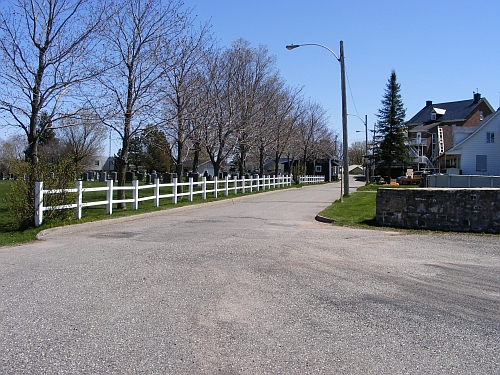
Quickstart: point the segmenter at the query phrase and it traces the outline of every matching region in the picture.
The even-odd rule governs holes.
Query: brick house
[[[465,137],[473,133],[476,128],[485,118],[494,112],[493,108],[485,98],[481,98],[480,93],[474,93],[472,99],[452,102],[438,103],[435,104],[431,101],[427,101],[425,106],[414,116],[408,122],[408,134],[411,151],[411,157],[420,169],[432,169],[438,171],[444,170],[447,166],[439,164],[439,156],[454,146],[456,137]]]

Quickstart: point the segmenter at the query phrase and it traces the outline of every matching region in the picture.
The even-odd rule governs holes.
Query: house
[[[479,175],[490,175],[500,176],[500,109],[489,117],[484,119],[480,125],[474,129],[472,133],[465,136],[463,133],[455,131],[457,138],[454,146],[438,157],[439,164],[445,167],[450,174]]]
[[[352,175],[361,175],[365,173],[362,165],[352,165],[350,166],[349,167],[349,174]]]
[[[109,172],[114,170],[114,159],[113,157],[101,156],[97,156],[93,158],[90,161],[88,168],[90,171],[101,172],[99,171],[104,171]]]
[[[325,181],[329,182],[334,181],[339,179],[340,172],[341,162],[333,158],[329,159],[320,159],[313,162],[306,162],[306,175],[325,176]]]
[[[488,116],[494,112],[494,110],[487,100],[478,93],[474,93],[472,99],[452,102],[438,103],[435,104],[431,101],[427,101],[425,106],[414,116],[408,122],[408,133],[411,152],[411,156],[418,168],[416,169],[433,169],[439,171],[445,169],[438,162],[440,156],[454,146],[454,139],[462,137],[464,139],[474,132],[477,126]]]

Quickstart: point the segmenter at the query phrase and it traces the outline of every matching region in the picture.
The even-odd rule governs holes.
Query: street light
[[[343,42],[344,41],[340,41],[340,57],[332,50],[324,45],[312,43],[295,45],[293,44],[285,46],[287,50],[291,50],[303,46],[318,46],[323,48],[327,50],[334,55],[337,60],[340,64],[341,72],[341,85],[342,107],[342,120],[343,142],[343,174],[344,196],[349,196],[349,185],[348,142],[347,119],[346,89],[345,74],[344,53]]]
[[[350,114],[347,115],[358,117],[364,123],[365,129],[365,159],[369,158],[368,157],[368,136],[367,119],[367,115],[365,115],[365,120],[363,121],[363,119],[360,117],[356,115]],[[369,177],[368,162],[366,162],[366,166],[365,175],[366,181],[364,182],[368,183],[369,181]],[[355,131],[358,132],[364,132],[362,131]]]

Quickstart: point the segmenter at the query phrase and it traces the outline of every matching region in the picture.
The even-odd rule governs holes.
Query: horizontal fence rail
[[[291,186],[292,182],[292,176],[265,176],[256,178],[228,179],[230,178],[208,180],[203,176],[200,182],[195,182],[191,176],[188,182],[180,182],[174,177],[171,183],[160,183],[160,179],[156,178],[154,184],[140,185],[138,180],[132,180],[132,186],[115,186],[113,180],[107,180],[107,187],[83,188],[82,180],[77,180],[75,189],[43,190],[43,182],[36,182],[35,189],[35,227],[40,226],[43,222],[43,212],[50,210],[75,209],[75,219],[82,219],[82,209],[86,207],[105,205],[107,214],[111,215],[113,211],[113,204],[122,203],[132,203],[132,210],[137,210],[141,201],[153,200],[154,207],[159,207],[161,199],[171,198],[172,204],[177,204],[179,198],[186,196],[191,203],[195,194],[200,194],[203,201],[207,199],[207,194],[211,194],[216,199],[220,193],[227,197],[230,191],[237,195],[238,193],[255,192]],[[56,206],[44,206],[44,196],[51,194],[59,194],[64,193],[76,193],[76,202],[72,204]],[[99,201],[83,202],[83,193],[95,192],[106,191],[106,200]],[[114,198],[113,193],[119,190],[132,191],[132,198],[119,200]],[[140,197],[139,190],[149,189],[153,190],[152,195]],[[160,193],[160,188],[168,188],[169,193],[165,194]],[[184,192],[184,187],[189,188]]]
[[[298,176],[298,183],[301,184],[307,184],[324,183],[325,181],[325,176],[321,176],[319,175],[317,176]]]

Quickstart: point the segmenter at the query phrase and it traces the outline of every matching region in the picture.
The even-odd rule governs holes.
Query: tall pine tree
[[[406,110],[404,108],[400,92],[400,85],[397,81],[396,72],[392,70],[391,75],[388,81],[383,98],[381,102],[382,106],[379,110],[377,116],[377,134],[381,140],[375,155],[379,167],[380,172],[385,172],[389,183],[391,176],[391,169],[396,165],[404,165],[408,163],[409,159],[409,148],[407,142],[407,130],[405,120]]]

